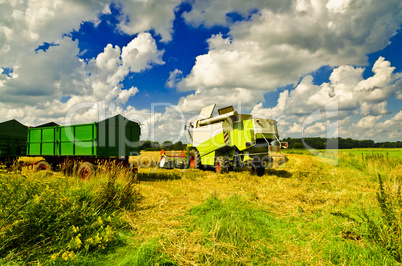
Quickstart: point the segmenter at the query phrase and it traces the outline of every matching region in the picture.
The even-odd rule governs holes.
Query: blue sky
[[[396,0],[368,1],[364,6],[352,0],[292,1],[224,0],[220,1],[140,0],[127,0],[83,2],[64,0],[57,1],[45,0],[38,2],[27,0],[16,3],[10,0],[0,4],[0,108],[3,114],[1,120],[15,119],[32,126],[53,120],[61,124],[93,122],[118,113],[143,123],[143,139],[186,141],[182,126],[196,117],[202,107],[214,103],[219,107],[231,105],[245,113],[277,119],[281,137],[337,136],[380,141],[402,141],[402,51],[402,3]],[[308,118],[318,109],[322,117],[307,125]],[[329,134],[328,125],[337,124],[336,134]],[[336,115],[329,111],[336,104]]]

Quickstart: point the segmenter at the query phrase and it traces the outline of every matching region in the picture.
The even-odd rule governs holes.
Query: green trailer
[[[38,162],[35,166],[37,170],[54,169],[58,167],[62,170],[69,172],[73,172],[73,167],[78,165],[77,169],[80,177],[85,178],[91,175],[95,170],[98,164],[106,161],[110,162],[119,163],[129,167],[128,157],[138,155],[140,151],[139,147],[140,127],[138,123],[129,120],[121,115],[118,115],[99,122],[84,124],[61,126],[54,126],[34,128],[28,128],[27,147],[27,156],[42,156],[45,160]],[[134,166],[133,171],[137,171]]]
[[[26,154],[27,129],[27,127],[14,119],[0,123],[0,161],[8,166],[14,163],[17,158],[21,156],[25,156]]]

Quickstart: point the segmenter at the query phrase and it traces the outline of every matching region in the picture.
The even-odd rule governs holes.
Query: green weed
[[[109,261],[114,263],[119,266],[148,266],[157,265],[172,266],[177,264],[166,257],[168,256],[162,253],[161,246],[156,238],[151,240],[133,248],[134,247],[126,248],[120,250],[115,254],[109,258]],[[122,255],[118,257],[116,255]]]
[[[120,217],[120,209],[133,209],[135,205],[135,191],[131,180],[124,185],[116,183],[116,179],[112,178],[103,184],[96,181],[81,182],[74,178],[66,178],[43,170],[41,173],[26,175],[0,173],[0,262],[4,263],[16,261],[20,263],[30,263],[36,261],[52,262],[56,263],[70,261],[74,261],[77,257],[93,252],[101,251],[124,243],[118,232],[124,229],[126,225]]]
[[[280,245],[269,244],[278,240],[278,231],[282,231],[286,226],[281,221],[271,217],[265,210],[257,208],[250,203],[239,196],[235,196],[222,200],[212,195],[205,203],[195,208],[191,209],[190,213],[192,218],[189,230],[202,230],[203,234],[203,239],[201,244],[207,248],[208,252],[199,254],[199,262],[202,263],[225,265],[252,263],[263,263],[272,256],[274,256],[282,251]]]
[[[394,184],[394,188],[386,187],[380,175],[378,176],[379,184],[379,188],[376,196],[378,204],[376,211],[368,213],[364,211],[364,215],[363,224],[367,237],[383,248],[399,262],[402,262],[402,208],[401,183]]]
[[[398,262],[402,262],[402,207],[401,184],[401,174],[399,169],[401,165],[401,159],[398,157],[387,158],[384,154],[368,153],[359,155],[353,154],[345,154],[340,157],[340,167],[347,167],[359,170],[369,177],[378,179],[378,190],[375,197],[377,204],[369,207],[360,207],[359,214],[355,215],[344,213],[336,213],[336,215],[341,216],[354,224],[353,234],[357,234],[374,243],[380,249],[384,250]]]

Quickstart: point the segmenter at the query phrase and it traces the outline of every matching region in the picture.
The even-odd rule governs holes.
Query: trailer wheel
[[[188,156],[188,167],[186,168],[197,169],[201,169],[201,159],[198,150],[194,149],[191,149]]]
[[[216,158],[215,167],[216,172],[219,174],[221,174],[228,173],[229,169],[229,166],[227,160],[223,157],[221,156]]]
[[[93,176],[95,172],[95,169],[93,164],[89,162],[82,162],[80,166],[78,172],[78,176],[79,174],[80,179],[87,179]]]
[[[44,170],[51,170],[51,167],[49,163],[43,160],[41,161],[40,161],[36,164],[34,169],[36,172]]]

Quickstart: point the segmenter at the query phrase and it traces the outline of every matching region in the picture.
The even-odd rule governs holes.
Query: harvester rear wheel
[[[79,177],[83,180],[87,179],[91,177],[95,174],[95,169],[93,164],[89,162],[82,162],[80,166],[78,172]]]
[[[201,158],[199,153],[198,150],[194,149],[193,149],[189,151],[188,160],[188,167],[186,168],[195,169],[201,169]]]
[[[40,161],[36,164],[34,169],[36,170],[34,171],[50,170],[51,170],[51,167],[49,163],[43,160],[41,161]]]
[[[223,174],[228,172],[229,170],[229,165],[227,161],[224,157],[221,156],[216,158],[215,167],[216,172],[219,174]]]

